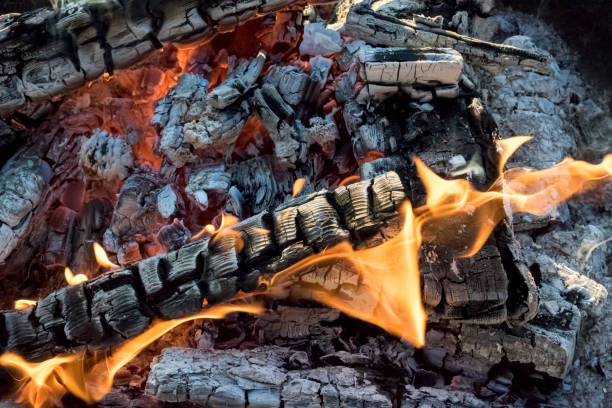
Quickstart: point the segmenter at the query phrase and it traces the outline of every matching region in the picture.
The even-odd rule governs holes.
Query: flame
[[[373,323],[419,347],[425,345],[426,314],[421,301],[421,286],[418,262],[421,243],[431,241],[458,246],[464,256],[471,256],[480,249],[498,222],[513,212],[527,212],[537,215],[545,214],[555,206],[575,194],[586,191],[612,179],[612,155],[605,156],[601,163],[596,165],[568,159],[546,170],[514,169],[502,171],[507,160],[528,138],[503,140],[497,145],[500,158],[500,175],[487,191],[476,190],[468,180],[446,180],[438,176],[419,159],[414,161],[427,193],[426,204],[414,209],[409,202],[405,202],[400,211],[403,218],[402,228],[396,236],[373,248],[354,250],[347,241],[313,255],[278,273],[267,283],[263,278],[259,281],[268,285],[267,293],[294,282],[298,273],[316,265],[328,263],[349,262],[358,273],[359,286],[356,298],[323,289],[311,291],[313,298],[357,318]],[[118,370],[149,344],[171,329],[187,321],[202,318],[221,318],[231,311],[261,312],[260,306],[225,305],[211,308],[197,315],[176,320],[157,322],[146,332],[126,342],[107,358],[89,361],[83,353],[70,356],[59,356],[41,363],[31,364],[14,354],[7,353],[0,358],[0,365],[12,367],[21,375],[20,402],[28,402],[36,408],[58,403],[65,393],[69,392],[89,403],[97,401],[107,393]],[[237,218],[223,214],[219,229],[211,225],[203,230],[215,234],[213,241],[221,237],[240,233],[228,227],[238,222]],[[248,295],[239,294],[235,299],[240,299]]]
[[[316,299],[345,313],[377,325],[409,341],[418,347],[424,345],[426,317],[422,304],[418,263],[419,249],[422,241],[434,241],[460,250],[463,256],[472,256],[482,247],[497,224],[512,212],[527,212],[537,215],[543,215],[571,196],[593,187],[600,181],[610,181],[612,174],[612,155],[607,155],[599,166],[569,159],[549,169],[543,170],[513,169],[503,172],[487,191],[477,191],[468,180],[446,180],[438,176],[419,159],[415,159],[416,166],[427,193],[426,205],[413,209],[407,201],[401,211],[404,218],[403,228],[397,236],[376,247],[362,250],[355,250],[347,243],[341,243],[335,247],[309,257],[274,276],[269,284],[273,286],[281,286],[292,281],[298,272],[316,264],[332,261],[343,261],[352,263],[358,272],[361,286],[357,302],[346,299],[346,295],[324,290],[312,290],[311,295]],[[506,139],[498,144],[500,172],[514,151],[530,139],[525,137]],[[363,303],[376,306],[363,308]]]
[[[306,180],[305,178],[298,178],[295,182],[294,181],[292,193],[293,197],[297,196],[302,190],[305,184]]]
[[[65,270],[65,274],[64,274],[66,282],[71,286],[77,285],[84,282],[88,280],[87,276],[83,274],[77,274],[75,277],[69,267],[66,267]]]
[[[96,260],[99,265],[103,267],[113,268],[117,268],[120,266],[110,261],[106,252],[102,246],[99,243],[95,242],[93,244],[94,253]]]
[[[452,245],[462,251],[462,256],[467,257],[473,256],[483,245],[497,224],[507,216],[517,212],[525,212],[540,216],[548,213],[565,200],[576,194],[581,193],[596,186],[597,182],[609,181],[612,174],[612,155],[607,155],[600,164],[596,165],[568,158],[553,167],[542,170],[515,168],[503,171],[487,191],[477,191],[467,179],[445,180],[433,172],[420,159],[415,159],[416,166],[427,193],[426,204],[414,211],[423,225],[424,241],[434,240],[439,244]],[[499,170],[503,170],[504,165],[513,152],[531,138],[525,137],[515,137],[498,142],[498,151],[500,155]],[[457,232],[449,235],[448,230]]]
[[[61,405],[61,398],[67,393],[71,393],[86,402],[90,404],[100,400],[108,393],[118,370],[131,360],[146,347],[169,331],[182,324],[197,319],[220,319],[233,312],[261,313],[262,309],[261,305],[234,305],[226,304],[212,307],[196,315],[167,321],[157,321],[145,332],[127,341],[109,355],[102,358],[87,355],[82,351],[75,354],[55,357],[40,363],[28,363],[21,356],[11,353],[6,353],[0,356],[0,365],[13,369],[20,384],[19,391],[18,403],[28,403],[35,408]]]
[[[26,299],[19,299],[14,302],[14,309],[20,310],[25,309],[31,306],[35,306],[37,303],[37,301]]]
[[[217,228],[211,224],[207,224],[201,231],[196,234],[191,238],[192,240],[200,238],[204,233],[209,233],[207,234],[212,235],[231,226],[236,225],[239,221],[237,217],[229,215],[222,213],[220,226]]]
[[[335,293],[326,291],[313,291],[314,298],[347,314],[382,327],[389,332],[405,339],[418,347],[425,345],[426,314],[421,301],[421,290],[418,266],[418,251],[421,243],[418,225],[409,202],[405,202],[401,209],[404,220],[402,229],[397,236],[376,247],[359,250],[354,250],[349,243],[344,242],[330,249],[311,256],[275,275],[270,282],[271,287],[283,285],[299,272],[310,266],[324,262],[344,260],[352,263],[359,272],[361,288],[357,305]],[[369,299],[365,302],[376,306],[367,309],[360,307],[365,297]]]
[[[345,178],[339,183],[338,187],[340,187],[352,184],[357,182],[361,180],[360,176],[354,175],[352,175]]]

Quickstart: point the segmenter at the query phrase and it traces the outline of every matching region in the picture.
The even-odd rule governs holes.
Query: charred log
[[[332,193],[321,192],[296,198],[271,212],[264,212],[230,228],[238,234],[221,233],[209,240],[191,242],[176,251],[143,260],[125,269],[110,272],[90,281],[55,292],[40,301],[36,307],[3,313],[4,350],[17,351],[31,359],[41,359],[70,348],[82,345],[97,347],[115,343],[142,332],[154,317],[169,319],[197,313],[205,298],[209,304],[230,300],[238,291],[251,292],[257,288],[259,276],[269,276],[312,254],[346,240],[357,246],[374,246],[389,238],[389,233],[370,238],[386,226],[397,225],[399,207],[406,198],[406,191],[396,173],[389,173],[371,180],[341,187]],[[485,250],[480,257],[460,266],[466,282],[472,282],[472,273],[496,274],[493,280],[501,280],[502,285],[478,278],[469,289],[457,283],[452,286],[430,288],[431,280],[425,279],[425,293],[440,293],[440,296],[425,296],[429,304],[439,303],[431,311],[450,309],[453,313],[443,312],[441,316],[446,318],[499,324],[506,318],[507,279],[495,246]],[[329,289],[350,283],[349,293],[357,298],[361,291],[353,273],[344,271],[339,264],[337,273],[317,272],[319,268],[304,271],[300,280],[316,286],[320,275],[325,278],[320,289]],[[486,308],[482,309],[483,299],[487,299]]]
[[[289,7],[334,2],[327,0],[300,1],[290,0],[225,0],[212,2],[179,0],[143,2],[139,0],[123,2],[97,2],[81,1],[69,2],[57,10],[43,8],[21,14],[9,14],[0,19],[0,83],[0,114],[7,115],[30,100],[40,100],[78,87],[107,73],[112,75],[116,70],[127,68],[144,58],[153,51],[168,43],[188,43],[209,41],[215,34],[229,31],[248,20]]]

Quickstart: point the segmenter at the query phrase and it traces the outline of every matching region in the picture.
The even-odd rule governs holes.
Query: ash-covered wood
[[[438,48],[433,49],[427,48],[413,49],[389,47],[385,48],[374,48],[363,46],[357,54],[360,64],[360,77],[366,84],[366,89],[369,97],[380,100],[401,91],[413,98],[422,102],[427,102],[435,97],[448,98],[455,98],[458,94],[459,88],[458,84],[463,70],[463,59],[460,53],[452,49]]]
[[[391,407],[394,396],[374,382],[378,374],[359,371],[349,367],[337,366],[311,368],[307,353],[279,347],[263,347],[250,350],[206,351],[172,348],[166,349],[153,365],[145,391],[163,401],[174,402],[190,401],[205,406],[260,407],[314,407],[333,406],[356,407],[360,406],[375,407]]]
[[[453,48],[473,62],[492,68],[514,65],[526,66],[544,72],[548,72],[551,58],[548,54],[518,48],[513,46],[491,43],[466,36],[441,28],[439,24],[432,24],[415,16],[404,20],[379,13],[373,10],[368,4],[360,3],[352,6],[346,17],[345,32],[370,44],[377,46],[420,48],[425,47],[436,47]]]
[[[18,156],[6,163],[0,172],[0,262],[4,261],[18,245],[29,229],[34,211],[42,201],[49,186],[49,182],[53,174],[52,170],[47,163],[35,156]]]
[[[203,0],[178,0],[145,2],[138,0],[119,2],[94,2],[81,0],[63,3],[59,9],[44,8],[21,14],[7,14],[0,21],[0,115],[6,115],[25,104],[27,100],[40,100],[78,87],[107,73],[112,75],[116,70],[128,68],[168,42],[189,43],[210,40],[215,34],[229,31],[248,20],[292,6],[300,6],[330,2],[322,0],[305,1],[301,0],[224,0],[211,3]]]
[[[263,67],[266,57],[266,53],[261,50],[257,57],[251,61],[244,60],[239,65],[226,80],[212,90],[208,96],[209,103],[216,109],[222,109],[229,106],[236,101],[253,87],[259,76]]]
[[[400,376],[381,370],[363,368],[358,362],[356,367],[348,365],[327,365],[315,368],[307,353],[284,347],[265,346],[249,350],[216,350],[206,351],[191,349],[168,348],[154,361],[146,386],[146,393],[162,401],[173,402],[190,402],[203,406],[262,407],[386,407],[399,406],[406,408],[431,406],[468,408],[487,407],[488,403],[471,393],[424,386],[402,385]]]

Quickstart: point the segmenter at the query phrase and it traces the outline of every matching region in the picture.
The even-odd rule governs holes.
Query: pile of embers
[[[411,158],[416,157],[443,178],[465,178],[482,190],[498,177],[497,129],[466,72],[472,69],[496,70],[512,64],[545,73],[551,61],[547,54],[477,40],[458,34],[467,12],[443,3],[431,9],[430,16],[386,5],[270,0],[180,1],[102,3],[72,2],[57,10],[47,9],[0,17],[0,135],[5,164],[0,173],[0,251],[3,307],[10,309],[17,298],[39,299],[34,306],[0,313],[0,349],[36,362],[85,347],[99,350],[144,332],[156,318],[171,319],[197,314],[204,303],[221,303],[263,288],[262,282],[309,256],[346,240],[358,249],[380,244],[396,233],[401,204],[408,198],[415,207],[425,202],[426,192]],[[502,222],[477,254],[469,258],[429,237],[421,250],[422,299],[428,314],[426,346],[418,349],[381,329],[304,298],[316,299],[318,292],[336,292],[360,310],[378,307],[364,299],[359,277],[341,264],[311,266],[298,273],[282,296],[265,298],[267,312],[259,315],[234,314],[223,320],[196,322],[124,366],[101,405],[156,404],[187,401],[208,406],[420,406],[484,406],[530,399],[541,400],[569,371],[581,318],[577,307],[566,301],[555,315],[538,310],[537,280],[524,262],[510,222]],[[89,281],[66,287],[65,266],[90,277]],[[92,243],[101,242],[111,261],[99,266]],[[462,231],[442,231],[440,235],[457,234],[451,241],[461,247]],[[182,347],[164,349],[148,371],[153,355],[169,344]],[[234,234],[220,234],[235,218]]]

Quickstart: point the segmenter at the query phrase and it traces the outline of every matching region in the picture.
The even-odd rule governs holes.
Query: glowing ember
[[[297,196],[302,190],[305,184],[305,178],[300,178],[294,181],[292,193],[293,197]]]
[[[110,261],[106,252],[102,246],[96,242],[93,243],[94,254],[97,262],[100,266],[110,268],[117,268],[120,266]]]
[[[18,310],[26,309],[27,308],[31,306],[35,306],[37,303],[37,301],[26,299],[19,299],[14,302],[14,308]]]
[[[64,274],[66,282],[71,286],[77,285],[84,282],[88,280],[87,276],[83,274],[80,274],[74,275],[68,266],[65,269],[65,274]]]
[[[117,349],[109,355],[96,358],[87,356],[84,351],[69,356],[58,356],[40,363],[28,363],[18,355],[9,353],[0,356],[0,365],[13,369],[16,377],[20,383],[18,403],[28,403],[35,408],[47,407],[55,405],[61,405],[61,399],[66,393],[70,393],[90,404],[100,400],[111,388],[114,377],[118,371],[141,351],[153,342],[169,331],[186,322],[198,319],[220,319],[233,312],[261,313],[262,307],[257,305],[219,305],[193,316],[167,321],[161,321],[154,323],[150,329],[138,336],[125,342]]]

